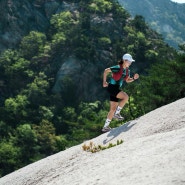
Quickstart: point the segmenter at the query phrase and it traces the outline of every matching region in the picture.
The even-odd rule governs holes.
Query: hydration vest
[[[118,72],[113,72],[112,74],[112,78],[116,81],[120,80],[122,76],[123,72],[123,68],[121,63],[120,65],[120,68]],[[126,69],[126,76],[124,77],[124,81],[126,81],[129,75],[129,71],[127,67]]]

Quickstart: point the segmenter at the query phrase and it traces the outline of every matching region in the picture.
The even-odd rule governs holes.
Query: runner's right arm
[[[103,78],[103,87],[107,87],[108,85],[107,81],[105,80],[107,80],[107,76],[109,72],[110,74],[111,70],[110,68],[106,68],[104,71]]]

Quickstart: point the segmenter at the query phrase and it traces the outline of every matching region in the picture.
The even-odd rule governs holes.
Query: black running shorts
[[[107,90],[109,92],[110,96],[110,101],[118,102],[120,100],[116,97],[119,92],[121,92],[120,88],[119,90],[119,85],[113,85],[109,83]]]

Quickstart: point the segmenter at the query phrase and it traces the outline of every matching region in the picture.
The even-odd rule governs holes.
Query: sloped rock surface
[[[86,152],[81,149],[84,143],[88,145],[90,141],[86,141],[80,145],[75,146],[59,153],[29,165],[0,179],[0,184],[3,185],[54,185],[62,185],[60,184],[71,185],[103,184],[118,185],[126,184],[133,185],[154,185],[158,184],[163,185],[181,185],[185,184],[185,141],[185,98],[155,110],[135,120],[129,122],[111,131],[91,140],[96,145],[107,145],[121,139],[124,140],[123,144],[95,153]]]

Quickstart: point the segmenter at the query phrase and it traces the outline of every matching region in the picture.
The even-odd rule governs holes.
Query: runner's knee
[[[129,97],[127,94],[128,93],[122,92],[119,94],[118,93],[118,98],[125,101],[128,101]]]
[[[129,100],[129,97],[125,92],[125,99],[124,97],[125,101],[127,101]]]

